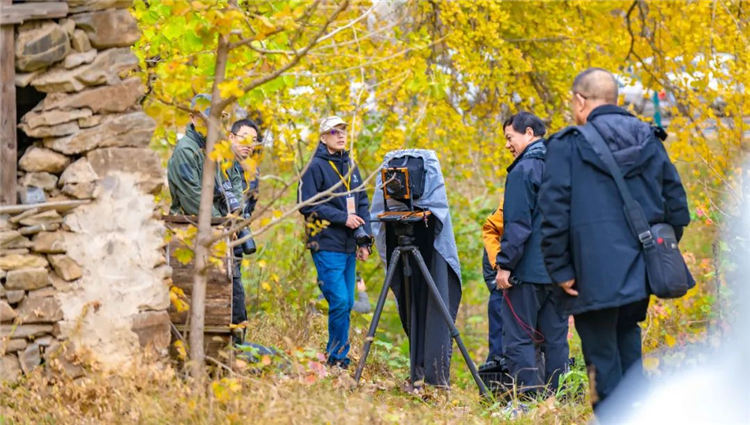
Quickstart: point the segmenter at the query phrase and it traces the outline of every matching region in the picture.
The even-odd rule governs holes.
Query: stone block
[[[23,350],[18,353],[18,356],[20,363],[22,371],[27,375],[37,368],[41,363],[41,353],[38,344],[32,343]]]
[[[76,362],[76,358],[74,349],[69,341],[64,342],[54,341],[46,348],[44,356],[45,362],[48,366],[49,373],[56,374],[60,374],[68,378],[73,379],[79,378],[85,374],[84,368]]]
[[[29,172],[47,172],[53,174],[60,174],[70,163],[70,159],[66,156],[48,149],[35,147],[31,147],[24,153],[19,162],[19,169]]]
[[[87,87],[106,84],[115,85],[121,82],[120,75],[138,67],[138,59],[129,48],[113,48],[99,52],[93,62],[73,69],[66,69],[62,64],[56,65],[32,81],[31,85],[41,92],[79,92]]]
[[[106,148],[92,150],[86,155],[98,176],[103,177],[113,172],[120,172],[129,173],[135,176],[139,188],[146,193],[159,193],[165,182],[165,172],[161,164],[161,160],[156,152],[148,148]]]
[[[44,190],[50,190],[54,189],[57,185],[58,177],[52,174],[45,172],[29,172],[31,173],[26,173],[20,181],[21,185],[26,186],[37,187]]]
[[[30,291],[27,296],[29,298],[39,298],[52,297],[56,295],[57,291],[52,285],[47,287]]]
[[[41,256],[30,254],[25,255],[15,255],[0,257],[0,268],[9,272],[12,270],[28,268],[42,268],[47,266],[48,264],[47,260]]]
[[[83,29],[88,37],[93,47],[101,49],[115,47],[128,47],[134,44],[140,37],[140,32],[138,28],[136,20],[128,10],[120,9],[109,9],[107,10],[82,14],[74,16],[77,28]]]
[[[0,326],[0,338],[28,338],[53,332],[53,325],[26,324],[22,324],[17,326]]]
[[[106,117],[100,125],[86,129],[67,137],[44,140],[44,146],[67,155],[79,154],[96,148],[113,147],[148,147],[156,125],[154,120],[142,111],[119,115],[113,115]]]
[[[68,94],[64,93],[50,93],[41,103],[41,110],[86,108],[96,113],[115,113],[122,112],[134,105],[144,94],[144,88],[139,78],[134,77],[126,80],[119,84],[87,89],[77,93]],[[93,126],[99,124],[84,125],[79,121],[80,128]]]
[[[21,122],[25,124],[32,129],[43,127],[48,127],[57,126],[65,123],[76,122],[75,131],[78,129],[77,122],[79,119],[89,117],[93,114],[91,110],[86,107],[81,109],[57,110],[33,110],[27,113],[21,118]],[[30,137],[54,137],[45,135],[41,136],[33,135],[26,132]]]
[[[92,183],[98,180],[99,177],[91,166],[87,158],[84,157],[71,164],[62,174],[59,181],[61,185],[72,183]]]
[[[6,280],[5,288],[8,290],[23,290],[27,291],[42,288],[51,285],[51,281],[47,269],[41,267],[39,268],[30,268],[14,270],[9,271]]]
[[[63,220],[59,213],[55,210],[48,210],[20,220],[20,224],[27,226],[32,226],[42,224],[46,225],[57,224],[61,224]]]
[[[73,286],[78,281],[68,282],[59,277],[55,272],[51,272],[50,277],[52,284],[55,289],[60,292],[66,292],[70,290]]]
[[[5,295],[7,299],[10,304],[16,304],[20,302],[24,297],[25,295],[25,291],[23,290],[8,290]]]
[[[53,323],[63,319],[63,314],[59,302],[56,298],[52,297],[32,298],[26,297],[17,308],[16,311],[22,323],[26,324],[41,323]]]
[[[97,50],[93,49],[86,51],[73,54],[69,54],[63,61],[63,67],[67,69],[71,69],[79,66],[84,64],[88,64],[92,62],[95,58],[97,54]]]
[[[6,355],[1,357],[0,358],[0,382],[14,382],[20,377],[22,372],[20,366],[18,359],[15,355]]]
[[[14,320],[17,316],[17,314],[9,304],[4,300],[0,300],[0,322],[6,322]],[[3,325],[6,326],[8,325]]]
[[[76,199],[84,200],[85,199],[94,199],[97,187],[96,183],[70,183],[64,185],[62,189],[62,193]]]
[[[76,121],[52,126],[40,126],[33,128],[24,123],[19,124],[18,127],[20,129],[30,137],[37,138],[48,138],[65,136],[77,132],[79,128]]]
[[[48,258],[56,274],[66,281],[72,281],[82,277],[82,269],[73,259],[66,255],[49,255]]]
[[[0,232],[0,248],[4,249],[8,247],[13,245],[13,244],[23,238],[23,236],[19,231],[15,230],[10,230],[8,231],[4,231]]]
[[[61,230],[54,232],[41,232],[34,236],[32,240],[33,244],[33,248],[35,252],[50,254],[61,254],[66,252],[65,243],[65,239],[70,236],[70,233]]]
[[[88,51],[92,49],[90,42],[87,35],[86,35],[85,31],[79,29],[75,29],[71,41],[72,46],[75,51],[80,52],[84,52]]]
[[[33,26],[23,25],[19,27],[19,31],[16,40],[16,47],[15,51],[16,61],[16,68],[22,71],[32,71],[47,67],[62,60],[69,53],[71,48],[68,35],[62,27],[53,22],[46,22],[40,26]]]
[[[60,223],[55,223],[47,224],[41,223],[43,224],[38,224],[26,227],[22,227],[19,231],[22,235],[27,236],[33,235],[37,234],[41,232],[54,232],[60,228]],[[37,190],[42,190],[37,188],[33,188]],[[33,241],[32,244],[33,247]]]
[[[0,352],[7,354],[13,353],[26,348],[28,344],[25,339],[0,339]]]

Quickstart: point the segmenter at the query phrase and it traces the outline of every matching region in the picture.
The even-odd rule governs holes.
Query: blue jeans
[[[329,306],[328,322],[329,338],[326,350],[330,361],[346,360],[349,350],[349,338],[350,316],[354,301],[356,255],[329,251],[311,252],[317,270],[320,287]]]

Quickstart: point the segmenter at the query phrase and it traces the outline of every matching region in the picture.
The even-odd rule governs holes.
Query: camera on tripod
[[[374,194],[371,213],[374,233],[380,255],[387,267],[385,280],[376,305],[355,374],[355,382],[360,380],[372,345],[389,290],[392,290],[398,302],[397,306],[400,320],[409,339],[410,382],[416,387],[425,384],[444,387],[450,385],[450,364],[454,339],[482,395],[488,394],[455,324],[461,293],[460,268],[444,182],[437,155],[431,150],[407,149],[388,153],[381,167],[377,183],[380,189]]]
[[[430,212],[415,206],[414,202],[423,197],[425,185],[425,171],[423,158],[407,156],[402,158],[397,158],[389,162],[388,166],[381,169],[382,188],[385,201],[384,212],[378,215],[378,221],[387,222],[407,221],[414,222],[426,219]]]

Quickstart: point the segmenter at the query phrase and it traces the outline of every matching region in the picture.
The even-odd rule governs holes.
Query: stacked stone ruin
[[[90,1],[70,0],[67,18],[32,21],[16,26],[16,87],[30,86],[46,94],[42,101],[19,119],[18,128],[35,141],[20,156],[17,167],[20,205],[0,208],[0,381],[16,379],[45,365],[43,370],[76,378],[86,370],[78,362],[82,352],[105,367],[117,368],[133,362],[142,347],[151,347],[163,355],[169,345],[169,279],[171,273],[163,254],[163,225],[155,212],[154,194],[160,193],[165,181],[161,158],[148,147],[156,124],[139,106],[145,90],[139,78],[132,74],[139,64],[130,47],[140,38],[136,22],[128,9],[133,1],[115,0]]]

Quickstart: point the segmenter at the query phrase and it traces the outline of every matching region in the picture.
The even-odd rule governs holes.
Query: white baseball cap
[[[335,127],[341,125],[347,126],[349,125],[338,116],[331,116],[324,119],[320,124],[319,131],[321,135],[329,131]]]

